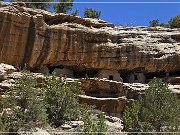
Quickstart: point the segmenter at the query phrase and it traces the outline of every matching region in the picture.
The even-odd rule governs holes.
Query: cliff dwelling
[[[49,74],[50,72],[49,68],[47,66],[43,66],[42,68],[38,70],[34,70],[34,72],[41,73],[43,73],[45,75]]]
[[[56,75],[70,78],[97,78],[101,79],[106,78],[104,79],[110,80],[127,83],[147,83],[152,79],[155,77],[158,78],[162,79],[164,82],[171,83],[175,83],[175,84],[179,82],[176,78],[180,76],[180,72],[179,71],[175,72],[161,72],[147,73],[137,72],[131,73],[127,71],[121,71],[120,74],[117,70],[113,70],[101,69],[102,70],[94,69],[90,69],[78,70],[78,68],[73,69],[71,66],[67,67],[63,65],[58,65],[60,66],[45,66],[38,70],[32,70],[35,72],[39,73],[43,73],[44,75],[51,74],[55,71]]]
[[[127,79],[128,77],[128,82],[131,83],[145,83],[146,82],[146,78],[144,74],[142,73],[132,73],[129,75],[128,75]]]
[[[55,68],[54,71],[56,74],[56,75],[65,77],[65,76],[69,78],[74,78],[74,74],[72,70],[65,68],[62,66],[59,68]]]
[[[103,69],[99,71],[98,72],[96,76],[99,78],[105,78],[109,80],[120,81],[122,82],[123,80],[120,76],[119,72],[116,70],[107,70]]]

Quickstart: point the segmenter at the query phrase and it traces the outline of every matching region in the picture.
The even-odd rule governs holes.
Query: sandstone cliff
[[[97,70],[102,69],[106,69],[131,72],[137,71],[146,72],[176,72],[180,70],[180,29],[176,29],[143,27],[125,28],[121,27],[117,27],[101,20],[83,19],[79,17],[62,14],[54,14],[38,9],[32,9],[17,5],[7,4],[0,3],[0,63],[6,63],[18,67],[26,65],[30,69],[38,69],[44,66],[54,66],[63,65],[74,70],[95,69]]]

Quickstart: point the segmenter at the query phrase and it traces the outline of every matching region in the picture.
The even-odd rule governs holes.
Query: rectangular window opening
[[[134,80],[138,80],[138,76],[136,75],[134,75]]]
[[[109,80],[113,80],[113,76],[111,74],[109,77]]]

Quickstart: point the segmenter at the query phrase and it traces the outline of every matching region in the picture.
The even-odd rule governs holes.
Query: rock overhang
[[[2,62],[16,66],[23,66],[26,64],[29,69],[41,68],[46,65],[50,66],[67,65],[72,68],[76,65],[78,69],[105,69],[122,71],[125,69],[129,72],[134,72],[139,68],[143,68],[145,73],[156,72],[172,72],[179,71],[180,67],[180,45],[179,41],[180,29],[174,29],[158,27],[118,27],[101,20],[82,18],[75,16],[67,15],[62,13],[58,14],[50,13],[44,10],[27,8],[23,6],[8,4],[1,5],[0,10],[0,27],[2,31],[0,34],[2,38],[0,42],[1,52],[0,62]],[[16,57],[9,57],[10,54]]]

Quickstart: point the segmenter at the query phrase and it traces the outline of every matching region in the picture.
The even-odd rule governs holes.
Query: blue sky
[[[76,9],[80,10],[79,11],[79,15],[83,18],[83,13],[85,8],[92,8],[102,12],[101,13],[100,19],[110,22],[116,25],[124,25],[128,24],[138,26],[145,26],[149,25],[149,21],[154,19],[158,19],[159,21],[163,23],[167,23],[170,18],[176,16],[176,15],[180,15],[180,0],[110,0],[75,0],[75,2],[83,2],[81,1],[88,2],[98,2],[96,1],[103,2],[151,2],[179,2],[179,3],[164,4],[160,3],[144,4],[132,4],[134,3],[128,4],[119,4],[115,3],[109,4],[111,3],[106,4],[102,3],[95,4],[89,3],[75,3],[72,11]]]

